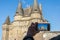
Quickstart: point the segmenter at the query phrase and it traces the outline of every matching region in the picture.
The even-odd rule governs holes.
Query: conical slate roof
[[[8,16],[4,24],[8,24],[9,25],[10,24],[10,20],[9,16]]]
[[[23,15],[22,3],[20,2],[19,2],[16,12],[15,16],[18,15]]]
[[[31,11],[39,11],[39,6],[37,0],[34,0],[34,3],[32,8],[33,10]]]

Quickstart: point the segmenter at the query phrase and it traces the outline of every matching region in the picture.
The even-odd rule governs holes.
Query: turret
[[[10,24],[10,20],[9,15],[6,19],[5,23],[3,25],[3,31],[4,29],[7,30],[8,29]]]
[[[40,11],[42,11],[42,4],[40,4]]]
[[[8,40],[9,32],[9,30],[10,20],[9,16],[8,16],[5,22],[2,27],[3,33],[2,31],[3,37],[2,35],[3,39],[1,40]]]
[[[23,11],[22,4],[20,0],[17,8],[16,13],[14,17],[15,22],[16,20],[20,20],[22,17],[24,12]]]
[[[34,3],[32,9],[31,17],[33,18],[37,18],[41,19],[42,14],[41,13],[39,7],[37,0],[34,0]]]
[[[9,16],[8,16],[4,24],[10,25],[8,24],[10,24],[10,20]]]
[[[32,8],[32,12],[39,12],[39,6],[37,0],[34,0],[34,3]]]
[[[42,16],[41,16],[41,22],[45,22],[47,23],[49,22],[45,19],[44,18],[43,16]],[[42,4],[40,2],[39,8],[40,6],[40,11],[41,15],[42,15],[42,8]]]

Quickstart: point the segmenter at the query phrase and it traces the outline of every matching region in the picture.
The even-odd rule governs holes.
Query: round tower
[[[40,23],[42,19],[42,12],[39,7],[37,0],[34,0],[34,3],[32,8],[31,17],[33,19],[32,22],[36,22]]]
[[[37,0],[34,0],[34,3],[32,9],[31,17],[33,18],[37,18],[41,19],[42,13],[40,11]]]
[[[9,30],[10,20],[9,16],[8,16],[5,22],[2,26],[2,29],[3,33],[2,31],[3,36],[2,37],[3,39],[1,40],[8,40],[9,34]]]
[[[14,17],[15,22],[17,20],[21,20],[21,19],[23,16],[24,11],[23,13],[22,3],[19,1],[18,7],[16,11],[16,13]]]

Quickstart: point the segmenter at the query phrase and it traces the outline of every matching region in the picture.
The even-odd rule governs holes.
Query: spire
[[[39,8],[37,0],[34,0],[33,9],[33,11],[39,11]]]
[[[42,6],[41,2],[39,6],[40,12],[41,16],[42,14]]]
[[[42,11],[42,4],[40,4],[40,11]]]
[[[38,0],[34,0],[34,7],[37,7],[38,6],[37,1]]]
[[[20,0],[19,1],[19,3],[16,11],[16,15],[22,15],[23,13],[22,4]]]
[[[4,24],[8,24],[9,25],[10,24],[10,20],[9,16],[8,16]]]

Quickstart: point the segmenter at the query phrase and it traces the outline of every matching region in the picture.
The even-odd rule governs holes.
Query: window
[[[37,11],[37,9],[34,10]]]
[[[15,38],[14,40],[16,40]]]

